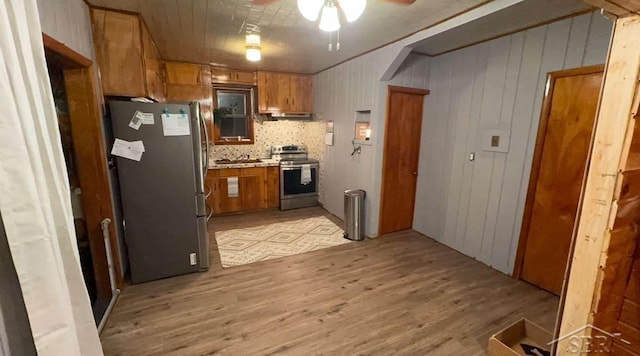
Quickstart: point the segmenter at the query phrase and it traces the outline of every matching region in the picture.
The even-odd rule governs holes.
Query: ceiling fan
[[[297,0],[297,5],[300,12],[305,18],[311,21],[315,21],[320,17],[319,28],[324,31],[331,32],[339,30],[340,26],[340,18],[338,9],[342,10],[344,16],[348,22],[352,22],[358,19],[364,11],[367,0]],[[401,5],[410,5],[417,0],[375,0]],[[253,0],[253,4],[258,5],[268,5],[280,0]]]

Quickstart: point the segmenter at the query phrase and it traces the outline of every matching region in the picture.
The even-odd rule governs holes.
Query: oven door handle
[[[302,166],[280,166],[281,170],[285,171],[296,170],[301,170],[302,168]],[[310,167],[312,169],[317,169],[319,165],[315,164],[311,164]]]

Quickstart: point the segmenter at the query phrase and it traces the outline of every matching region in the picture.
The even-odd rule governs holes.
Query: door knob
[[[417,172],[416,173],[415,171],[411,173],[415,176],[417,176]]]

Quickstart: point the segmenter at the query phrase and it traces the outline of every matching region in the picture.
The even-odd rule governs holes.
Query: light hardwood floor
[[[356,242],[294,256],[222,269],[212,236],[212,268],[207,272],[182,276],[128,287],[121,296],[101,337],[106,355],[174,354],[179,355],[269,355],[354,354],[483,355],[489,335],[524,316],[551,330],[559,298],[546,292],[511,278],[413,231],[407,231],[364,242]],[[211,231],[320,215],[339,221],[319,207],[285,212],[272,211],[215,218],[210,226]]]

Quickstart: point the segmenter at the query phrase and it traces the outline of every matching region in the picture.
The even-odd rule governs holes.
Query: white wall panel
[[[547,73],[559,70],[605,63],[612,23],[596,13],[591,13],[525,31],[433,58],[430,62],[430,79],[425,87],[432,91],[426,102],[414,228],[423,233],[506,273],[512,272],[520,229]],[[482,151],[480,140],[483,130],[489,128],[511,129],[511,140],[508,154]],[[470,152],[477,153],[474,163],[467,160]]]
[[[37,0],[42,31],[53,38],[63,43],[68,47],[90,59],[94,59],[94,51],[91,24],[88,6],[81,0]]]
[[[334,120],[334,146],[325,146],[324,171],[324,191],[320,199],[326,209],[339,217],[343,217],[343,190],[358,188],[367,190],[366,209],[366,235],[373,236],[377,235],[382,154],[382,146],[386,103],[386,88],[388,84],[425,88],[429,77],[429,57],[412,55],[405,61],[391,82],[380,82],[382,73],[391,61],[394,48],[390,45],[314,75],[315,112],[320,120]],[[362,145],[362,154],[351,156],[356,110],[371,110],[371,122],[372,132],[371,145]]]

